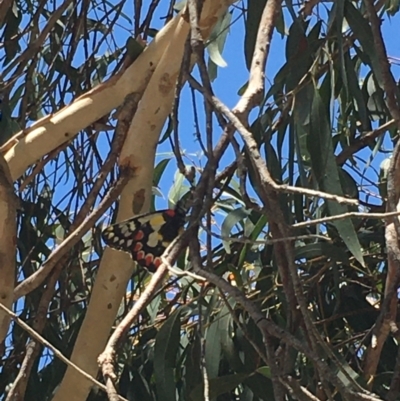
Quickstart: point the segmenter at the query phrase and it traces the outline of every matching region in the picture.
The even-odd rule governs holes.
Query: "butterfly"
[[[186,210],[179,201],[175,209],[168,209],[142,214],[127,220],[109,226],[104,229],[102,233],[102,237],[105,243],[110,247],[130,253],[133,260],[153,274],[162,263],[161,257],[165,250],[172,241],[184,231],[184,227],[186,220]]]

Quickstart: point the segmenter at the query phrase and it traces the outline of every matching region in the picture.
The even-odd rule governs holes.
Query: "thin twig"
[[[119,195],[130,177],[122,175],[115,185],[103,199],[95,210],[71,233],[68,236],[49,256],[39,269],[17,286],[14,291],[14,298],[15,300],[39,287],[61,258],[69,252],[80,240],[87,231],[91,229],[97,220],[104,215],[105,212],[111,205]]]
[[[268,180],[269,185],[277,192],[297,194],[301,194],[307,196],[313,196],[328,200],[331,200],[343,204],[356,206],[360,203],[355,199],[351,199],[341,196],[311,189],[295,187],[283,184],[281,185],[277,184],[270,176]],[[208,96],[208,100],[214,104],[215,108],[224,114],[230,121],[240,134],[250,138],[253,136],[249,131],[234,113],[215,96],[209,96],[202,86],[191,76],[188,79],[193,87],[200,91],[203,95]],[[263,163],[262,159],[260,158],[260,163]]]
[[[54,354],[57,357],[67,365],[76,371],[87,379],[92,383],[97,386],[101,389],[106,392],[106,386],[105,386],[90,375],[81,369],[76,365],[64,356],[60,351],[34,330],[18,317],[17,315],[0,303],[0,308],[5,312],[24,330],[33,338],[44,346],[50,349]],[[120,401],[129,401],[121,396],[118,396]]]
[[[385,296],[381,306],[381,310],[375,325],[373,332],[376,342],[368,347],[366,354],[364,374],[371,387],[374,380],[369,380],[375,376],[375,375],[383,346],[389,334],[391,322],[396,319],[397,307],[397,291],[400,280],[400,251],[399,247],[400,229],[400,223],[398,218],[393,218],[391,222],[387,223],[385,236],[388,253],[388,272],[386,280]],[[379,65],[375,67],[375,74],[380,75],[384,90],[386,94],[386,102],[391,115],[396,122],[397,128],[400,129],[400,110],[397,96],[398,90],[397,85],[391,72],[386,49],[381,30],[381,22],[378,16],[372,0],[364,0],[365,5],[372,32],[374,48],[379,60]],[[397,141],[390,164],[388,174],[387,191],[388,195],[387,208],[388,213],[398,211],[399,191],[397,187],[400,180],[400,142]]]
[[[178,168],[182,175],[187,176],[187,170],[181,154],[179,136],[179,121],[178,117],[180,100],[180,95],[185,78],[189,71],[190,67],[190,62],[191,50],[189,37],[186,42],[183,56],[181,66],[175,88],[174,101],[171,116],[174,141],[170,138],[171,146],[174,153]]]
[[[258,345],[251,337],[246,327],[240,320],[231,306],[224,292],[219,289],[219,293],[225,304],[225,305],[229,311],[232,318],[236,324],[241,330],[242,331],[244,336],[251,345],[256,352],[260,358],[265,364],[266,366],[270,366],[270,362],[263,351],[262,351]]]
[[[321,401],[319,398],[314,395],[306,388],[300,385],[297,380],[290,376],[285,377],[287,378],[280,377],[280,380],[283,385],[288,389],[293,399],[295,399],[301,401]]]
[[[193,278],[194,280],[201,281],[205,281],[205,279],[201,276],[195,274],[187,270],[178,270],[171,266],[166,258],[162,257],[161,256],[162,261],[167,267],[170,273],[179,277],[182,277],[187,276]]]
[[[71,232],[61,245],[51,253],[48,258],[38,270],[14,288],[14,299],[16,300],[38,287],[44,280],[61,258],[65,257],[69,251],[104,213],[114,200],[118,197],[126,182],[126,177],[133,173],[125,170],[120,179],[112,190],[106,196],[95,210],[88,215],[95,202],[108,174],[114,166],[126,137],[132,117],[136,110],[140,98],[137,94],[127,95],[124,105],[118,110],[118,124],[107,161],[103,165],[84,203],[71,226]]]
[[[386,396],[386,401],[396,401],[398,397],[400,386],[400,347],[398,347],[396,362],[395,367],[391,381],[389,390]]]
[[[104,350],[98,358],[98,363],[100,367],[107,386],[107,393],[111,398],[116,391],[115,388],[116,375],[114,367],[115,358],[117,353],[119,344],[141,312],[151,300],[161,285],[168,272],[168,266],[171,266],[177,258],[180,252],[186,245],[188,240],[187,238],[188,234],[186,232],[174,240],[167,248],[162,256],[168,263],[163,262],[152,276],[150,281],[146,286],[140,297],[135,303],[133,307],[118,325],[108,341]]]
[[[384,133],[389,129],[395,125],[396,122],[393,118],[377,128],[371,131],[364,133],[352,143],[341,151],[337,156],[336,159],[337,164],[340,165],[344,164],[348,158],[352,156],[355,153],[372,144],[375,139]]]
[[[324,360],[319,354],[308,347],[307,343],[301,341],[284,329],[278,326],[272,321],[266,318],[256,303],[246,297],[244,293],[211,271],[206,270],[202,268],[197,235],[193,236],[189,244],[189,251],[195,273],[201,275],[236,301],[241,304],[259,328],[264,337],[270,335],[277,338],[301,352],[316,364],[325,377],[330,379],[331,383],[336,386],[345,394],[350,395],[354,400],[367,399],[376,401],[380,398],[357,393],[349,389],[343,390],[343,384],[336,374],[333,373]]]
[[[400,215],[400,210],[399,212],[381,213],[353,212],[349,212],[338,215],[332,216],[328,216],[323,218],[311,220],[293,224],[292,227],[295,228],[300,228],[334,221],[349,218],[359,218],[378,219],[387,220]]]
[[[282,238],[272,239],[258,240],[254,240],[247,238],[228,237],[220,235],[216,233],[211,232],[211,235],[217,238],[227,242],[235,243],[239,243],[253,245],[260,245],[275,244],[280,242],[289,241],[303,240],[318,239],[323,240],[328,242],[332,242],[332,239],[328,237],[322,235],[312,234],[293,236],[286,237]]]
[[[188,0],[188,6],[190,29],[190,44],[198,66],[202,83],[207,93],[212,96],[213,92],[204,57],[204,42],[199,25],[200,17],[203,5],[203,0]],[[207,148],[206,155],[208,159],[209,167],[214,168],[215,164],[213,152],[212,106],[204,97],[204,102],[206,126],[206,144]],[[207,209],[206,218],[206,224],[209,230],[211,230],[212,220],[211,211],[211,207],[213,199],[213,189],[215,185],[215,175],[210,175],[208,186],[205,196],[204,204]],[[208,379],[204,370],[202,379],[207,380],[204,384],[204,396],[209,399],[208,387]],[[207,233],[206,242],[207,250],[212,248],[212,237]],[[208,266],[212,266],[212,253],[207,253],[207,262]],[[225,122],[221,121],[224,127]]]
[[[203,393],[204,401],[210,401],[210,390],[209,379],[207,371],[206,362],[206,348],[207,344],[205,338],[205,331],[203,325],[203,321],[202,302],[197,302],[199,318],[198,321],[198,330],[200,341],[200,368],[202,373],[203,387]],[[205,288],[206,287],[202,286],[199,295],[200,299],[203,299],[205,294]]]

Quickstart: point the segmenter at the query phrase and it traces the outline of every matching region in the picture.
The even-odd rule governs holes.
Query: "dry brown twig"
[[[123,143],[126,133],[127,128],[122,122],[120,132],[117,131],[108,160],[103,167],[84,204],[78,214],[71,228],[73,230],[61,245],[53,251],[49,257],[39,270],[21,283],[14,291],[14,297],[25,294],[36,288],[50,275],[45,291],[42,296],[39,305],[33,328],[36,333],[42,332],[46,323],[48,306],[54,294],[56,283],[65,265],[64,261],[68,252],[94,224],[97,219],[104,214],[114,200],[118,197],[130,176],[129,172],[124,171],[114,187],[100,203],[98,207],[85,219],[84,218],[95,201],[109,171],[114,165],[117,156]],[[7,401],[15,398],[16,394],[20,397],[25,393],[28,379],[35,360],[40,351],[40,343],[32,339],[26,346],[26,353],[19,373],[13,384],[7,397]],[[134,109],[131,102],[130,112],[133,113]],[[133,102],[133,106],[138,103]]]
[[[190,27],[190,43],[192,51],[195,57],[200,74],[201,80],[206,91],[211,95],[213,92],[204,57],[204,43],[199,24],[201,10],[203,4],[201,0],[188,0],[188,7]],[[212,114],[213,116],[211,104],[204,98],[206,134],[206,155],[208,159],[209,168],[214,170],[215,164],[213,155]],[[204,200],[204,206],[206,209],[206,223],[208,231],[206,237],[206,245],[207,249],[212,249],[212,238],[209,232],[211,229],[211,208],[213,200],[213,194],[215,182],[215,174],[210,174]],[[205,401],[209,401],[210,397],[209,390],[209,380],[205,363],[205,341],[202,328],[202,318],[199,321],[200,345],[200,367],[203,385],[203,396]],[[212,253],[208,252],[206,257],[207,259],[207,266],[212,267]],[[199,303],[199,315],[202,316],[201,307]]]
[[[260,22],[252,61],[250,71],[249,83],[245,92],[232,112],[227,108],[217,107],[222,105],[214,100],[216,99],[209,88],[201,88],[201,92],[213,106],[215,110],[224,114],[231,121],[231,126],[238,131],[238,125],[242,126],[247,125],[248,116],[252,108],[256,107],[261,101],[264,90],[265,70],[266,61],[274,28],[275,18],[280,9],[281,1],[269,1],[265,7]],[[277,365],[270,360],[271,369],[274,392],[276,399],[279,400],[284,398],[285,391],[282,385],[279,381],[280,371]],[[270,333],[263,331],[266,348],[266,350],[270,349],[269,345],[270,341]],[[195,254],[194,239],[193,244],[194,248],[190,247],[192,262],[195,258],[199,259],[199,255]],[[269,179],[269,186],[276,186],[269,174],[268,171],[264,170]],[[259,155],[254,166],[256,171],[258,167],[257,162],[263,163]],[[253,150],[246,142],[246,138],[243,138],[249,151]],[[262,199],[268,203],[263,206],[268,208],[269,200]],[[290,296],[291,291],[288,287],[286,293]],[[233,133],[230,129],[229,139]],[[292,300],[291,304],[295,304],[292,296]],[[197,268],[201,269],[199,263]],[[195,82],[192,78],[190,82]],[[288,282],[284,278],[283,282]],[[273,355],[268,355],[270,359]],[[278,235],[280,237],[286,235]]]
[[[189,246],[189,251],[194,271],[228,295],[237,302],[241,304],[259,328],[264,337],[270,335],[281,340],[286,344],[303,353],[306,357],[315,362],[321,372],[331,379],[331,383],[339,388],[343,385],[337,375],[332,373],[328,366],[318,353],[309,348],[307,344],[299,340],[287,331],[265,317],[256,303],[246,297],[244,293],[236,287],[233,286],[223,278],[210,271],[208,271],[202,268],[199,248],[198,237],[192,234]],[[362,394],[349,390],[347,394],[351,400],[378,401],[382,399],[370,394]]]
[[[11,0],[2,0],[0,3],[0,26],[3,26],[3,22],[7,15],[7,12],[11,9],[13,5],[13,1]]]
[[[122,107],[119,113],[119,120],[109,156],[102,167],[92,188],[79,212],[71,226],[71,232],[68,236],[49,256],[40,268],[34,273],[19,284],[14,290],[14,301],[40,286],[56,265],[82,237],[104,213],[109,206],[118,196],[122,190],[126,180],[119,182],[103,200],[95,210],[88,215],[89,211],[93,206],[102,187],[109,173],[114,167],[125,139],[131,119],[136,110],[139,99],[137,95],[128,95],[125,102],[125,107]],[[122,175],[130,176],[131,172],[127,171]]]
[[[341,204],[356,206],[360,203],[355,199],[350,199],[342,196],[305,188],[295,187],[287,185],[279,185],[271,177],[267,179],[274,191],[285,193],[299,194],[312,197],[317,197],[328,200],[331,200]],[[215,108],[226,116],[230,120],[232,124],[239,133],[251,137],[251,133],[237,116],[234,108],[232,111],[226,106],[214,95],[211,95],[192,77],[187,78],[193,87],[194,87],[206,96],[209,101],[214,104]]]
[[[66,254],[80,239],[94,223],[110,206],[113,201],[118,197],[129,178],[126,174],[123,174],[114,187],[102,201],[96,210],[92,212],[84,222],[74,231],[66,239],[50,256],[47,260],[48,263],[42,271],[39,271],[41,275],[30,275],[31,281],[24,280],[24,283],[27,283],[27,287],[23,286],[22,289],[28,289],[36,284],[36,288],[50,274],[46,288],[40,300],[34,321],[33,330],[36,333],[41,333],[46,325],[48,308],[55,291],[57,281],[65,265],[62,260]],[[26,352],[17,377],[14,381],[7,396],[6,401],[11,401],[15,399],[23,399],[34,362],[39,355],[41,342],[31,339],[26,346]]]
[[[337,164],[340,165],[344,164],[347,160],[349,158],[355,153],[372,144],[373,144],[374,140],[383,134],[389,129],[395,125],[395,120],[391,118],[391,120],[383,124],[377,128],[371,131],[364,133],[356,140],[344,149],[337,155],[336,160]]]
[[[185,246],[185,239],[188,235],[187,231],[186,233],[174,240],[166,250],[162,256],[167,262],[160,265],[152,276],[150,281],[135,303],[133,307],[117,326],[107,343],[106,347],[98,358],[98,363],[101,369],[106,384],[108,397],[110,401],[114,401],[117,393],[115,383],[117,378],[114,367],[118,346],[120,342],[129,330],[133,323],[138,317],[140,313],[152,299],[168,273],[168,266],[172,265],[178,256],[180,252]]]
[[[400,232],[400,223],[398,218],[393,218],[391,222],[387,222],[385,236],[388,255],[388,271],[386,279],[385,296],[381,306],[381,310],[375,325],[373,332],[373,340],[367,350],[364,362],[364,375],[370,387],[372,385],[378,364],[383,346],[389,334],[392,322],[396,321],[397,305],[397,290],[400,280],[400,250],[399,246]],[[399,130],[400,128],[400,107],[397,97],[397,85],[391,72],[386,50],[381,31],[381,23],[372,0],[364,0],[374,42],[374,47],[379,59],[378,71],[373,72],[380,75],[384,90],[386,94],[386,102],[391,115],[395,122]],[[400,181],[400,143],[398,141],[395,147],[389,168],[387,190],[388,194],[387,211],[394,212],[399,210],[399,203],[400,191],[398,185]],[[391,388],[389,392],[393,393],[395,389]]]
[[[56,357],[57,357],[67,365],[74,369],[88,380],[101,389],[106,392],[106,387],[101,383],[81,369],[67,358],[55,347],[22,320],[13,312],[1,303],[0,304],[0,309],[4,312],[8,314],[12,320],[13,320],[34,339],[39,343],[48,348],[53,352]],[[119,396],[119,401],[127,401],[124,397]]]
[[[290,237],[288,228],[285,223],[277,201],[278,190],[298,192],[305,192],[297,187],[293,190],[285,186],[280,186],[274,182],[264,162],[259,153],[257,144],[251,134],[246,128],[248,115],[251,108],[257,104],[264,88],[264,73],[265,63],[271,37],[274,18],[279,9],[280,2],[268,2],[261,19],[250,75],[249,85],[239,104],[231,111],[214,96],[210,95],[208,90],[200,89],[218,111],[222,112],[240,134],[245,143],[259,183],[259,195],[262,200],[267,214],[270,219],[270,224],[273,235],[277,238],[286,238]],[[297,304],[299,305],[307,336],[314,352],[318,344],[323,346],[323,341],[314,327],[308,312],[301,285],[294,262],[293,246],[288,241],[284,241],[281,247],[278,243],[276,252],[279,270],[290,306],[289,310],[294,316],[298,314]],[[350,389],[329,370],[325,365],[323,369],[318,360],[312,359],[319,372],[320,377],[324,378],[323,383],[327,392],[329,391],[326,381],[329,377],[330,382],[338,386],[341,393],[348,396],[355,389],[361,392],[360,397],[365,396],[362,389],[352,380],[354,387]],[[279,371],[275,370],[272,374],[277,400],[283,396],[282,384],[278,382]],[[265,336],[266,346],[268,350],[268,335]],[[340,201],[349,202],[345,198]]]
[[[67,254],[80,240],[86,232],[92,228],[97,220],[102,216],[120,194],[128,178],[124,173],[115,185],[104,198],[99,205],[75,230],[71,232],[65,240],[52,252],[48,258],[37,271],[30,276],[17,286],[14,291],[14,299],[16,300],[39,287],[63,256]]]
[[[323,218],[311,220],[293,224],[292,227],[295,228],[300,228],[334,221],[342,219],[351,218],[364,218],[389,220],[396,216],[400,216],[400,210],[395,212],[381,213],[373,213],[353,212],[349,212],[338,215],[325,217]]]
[[[301,401],[321,401],[320,398],[319,398],[314,395],[305,387],[301,386],[297,380],[290,376],[286,376],[285,378],[281,377],[280,378],[281,383],[286,387],[293,398],[294,399]]]

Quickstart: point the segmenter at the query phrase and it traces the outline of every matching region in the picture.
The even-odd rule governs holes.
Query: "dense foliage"
[[[396,375],[397,341],[391,332],[384,345],[373,380],[366,374],[366,356],[385,290],[388,267],[384,220],[368,215],[385,211],[386,197],[387,159],[397,140],[396,118],[388,105],[384,71],[366,1],[339,0],[334,2],[281,3],[267,68],[265,93],[257,109],[250,114],[249,129],[275,183],[318,191],[322,195],[282,190],[276,195],[281,212],[291,231],[294,260],[302,287],[302,293],[316,333],[310,335],[294,300],[287,293],[287,277],[282,277],[279,241],[271,235],[271,222],[260,194],[260,183],[255,166],[241,136],[235,135],[219,164],[207,199],[213,199],[200,224],[201,257],[205,267],[232,283],[272,321],[306,345],[317,336],[321,340],[316,346],[321,358],[348,389],[359,386],[374,392],[378,399],[399,399],[399,386],[391,381]],[[346,399],[330,377],[323,377],[311,358],[273,335],[267,345],[248,310],[225,291],[189,276],[170,276],[123,340],[116,361],[119,394],[130,400],[204,400],[204,377],[208,379],[210,400],[278,400],[270,361],[279,367],[286,399],[296,399],[301,392],[305,400]],[[1,103],[0,144],[4,147],[13,136],[45,116],[51,115],[130,64],[182,6],[171,1],[97,2],[90,1],[36,2],[15,0],[0,3],[0,85]],[[113,187],[119,173],[111,148],[118,138],[115,132],[117,113],[112,112],[85,128],[72,140],[46,154],[14,182],[18,197],[17,284],[31,276]],[[104,226],[115,220],[118,200],[107,211],[54,266],[52,272],[42,284],[14,302],[14,312],[69,359],[84,318],[105,246],[99,235]],[[183,158],[194,179],[190,184],[178,169],[172,117],[161,134],[154,172],[152,210],[166,207],[199,183],[210,155],[209,148],[216,145],[224,129],[215,110],[211,137],[202,96],[190,79],[182,90],[178,118]],[[261,16],[267,1],[249,0],[235,3],[217,24],[208,43],[206,55],[215,95],[232,106],[232,90],[240,96],[245,91]],[[53,352],[13,321],[0,350],[0,400],[8,400],[7,394],[21,369],[26,369],[26,387],[21,400],[51,399],[62,380],[67,366]],[[137,300],[149,280],[149,275],[140,269],[133,274],[114,324],[118,323]],[[376,3],[384,44],[392,48],[392,27],[398,23],[398,1]],[[193,269],[188,249],[181,253],[176,265],[180,270]],[[353,211],[363,211],[366,215],[326,222],[323,218]],[[324,192],[360,201],[358,206],[325,199]],[[107,399],[107,394],[95,387],[88,396],[91,401]],[[396,71],[396,54],[389,54],[393,75]],[[311,398],[302,390],[306,389],[317,398]],[[200,78],[196,66],[192,76]],[[240,83],[233,74],[245,77]]]

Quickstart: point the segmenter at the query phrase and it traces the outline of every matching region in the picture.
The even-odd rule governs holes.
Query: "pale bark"
[[[135,200],[135,194],[146,193],[143,208],[147,210],[150,202],[155,152],[160,133],[171,110],[174,96],[175,84],[181,63],[186,39],[190,28],[184,17],[180,16],[174,20],[175,31],[170,34],[170,41],[164,44],[164,52],[150,80],[131,125],[128,135],[121,153],[120,162],[121,166],[129,166],[135,169],[136,175],[125,188],[121,196],[118,217],[118,222],[132,215],[132,205]],[[89,306],[72,354],[71,360],[86,372],[95,376],[98,369],[97,358],[104,348],[122,298],[125,293],[127,283],[132,273],[133,263],[127,254],[106,248],[104,252],[93,289]],[[91,383],[72,369],[68,368],[63,380],[52,401],[78,401],[85,400],[90,390]],[[206,0],[204,4],[201,25],[203,34],[206,38],[218,19],[234,1],[230,0]]]
[[[8,166],[3,157],[0,154],[0,303],[12,310],[14,284],[15,278],[16,244],[16,209],[18,200],[13,191],[13,186]],[[9,315],[0,309],[0,344],[6,336],[9,327],[10,319]]]
[[[18,179],[30,165],[59,146],[75,137],[78,132],[96,121],[117,107],[121,105],[128,94],[136,92],[141,93],[145,88],[150,77],[169,43],[174,40],[175,29],[181,18],[180,14],[172,20],[159,32],[154,40],[137,59],[123,74],[115,76],[76,99],[69,105],[52,115],[47,116],[39,120],[26,130],[19,132],[0,148],[8,163],[13,181]]]

